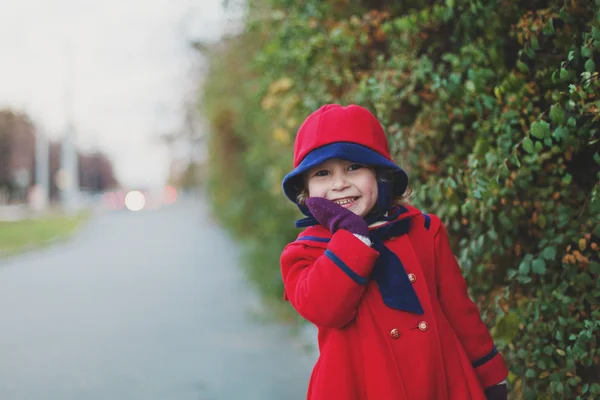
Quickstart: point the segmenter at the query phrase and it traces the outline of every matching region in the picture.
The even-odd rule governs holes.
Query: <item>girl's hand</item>
[[[507,387],[506,383],[503,383],[490,387],[485,390],[485,393],[487,400],[507,400]]]
[[[360,216],[334,202],[324,198],[316,197],[311,197],[306,200],[306,205],[311,213],[318,222],[329,230],[333,234],[339,229],[344,229],[354,234],[360,235],[369,238],[369,229],[365,220]]]

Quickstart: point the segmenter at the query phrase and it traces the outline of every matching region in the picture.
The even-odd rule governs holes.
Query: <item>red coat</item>
[[[358,283],[369,277],[379,253],[363,243],[348,231],[339,230],[332,236],[327,229],[319,225],[308,228],[299,235],[298,240],[286,246],[281,257],[281,267],[286,296],[301,316],[317,326],[320,356],[313,370],[308,389],[308,400],[480,400],[485,399],[482,389],[500,383],[508,374],[503,358],[496,350],[490,333],[482,321],[478,309],[468,296],[466,283],[449,245],[446,229],[437,217],[424,215],[414,207],[406,206],[408,211],[397,218],[412,218],[409,234],[383,242],[401,259],[425,313],[421,315],[396,310],[384,305],[375,281],[370,280],[365,284]]]

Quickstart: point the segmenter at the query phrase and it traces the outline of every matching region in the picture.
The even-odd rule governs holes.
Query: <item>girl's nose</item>
[[[345,175],[343,174],[335,174],[333,178],[333,182],[332,187],[333,190],[342,190],[348,187],[349,185]]]

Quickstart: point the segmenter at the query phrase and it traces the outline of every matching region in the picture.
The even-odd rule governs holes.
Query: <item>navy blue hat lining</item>
[[[348,142],[336,142],[313,150],[303,159],[299,166],[284,177],[282,185],[285,195],[298,206],[300,210],[307,218],[296,221],[296,227],[304,227],[318,224],[304,204],[299,204],[297,198],[304,186],[303,174],[312,168],[328,160],[336,158],[384,169],[391,171],[393,179],[385,180],[378,179],[378,200],[374,212],[365,218],[371,223],[381,219],[386,214],[390,207],[394,196],[401,196],[406,190],[408,178],[405,172],[394,163],[373,150],[362,145]]]
[[[394,172],[394,195],[398,196],[403,194],[407,186],[408,177],[404,171],[391,161],[374,151],[364,146],[355,143],[343,142],[336,142],[316,149],[310,152],[295,169],[285,176],[282,184],[284,192],[289,199],[297,204],[297,197],[302,189],[303,183],[301,180],[303,173],[316,166],[330,159],[337,158],[371,166],[387,168]]]

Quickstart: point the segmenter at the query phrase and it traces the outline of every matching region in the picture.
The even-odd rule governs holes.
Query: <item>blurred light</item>
[[[129,210],[134,211],[139,211],[143,209],[146,201],[143,193],[139,191],[129,191],[125,197],[125,205]]]
[[[165,186],[163,190],[163,203],[169,205],[173,204],[176,201],[177,197],[177,190],[172,186]]]
[[[72,183],[73,183],[72,180],[71,176],[68,171],[67,171],[63,169],[59,169],[56,173],[54,179],[55,183],[59,190],[63,190],[71,187]]]

